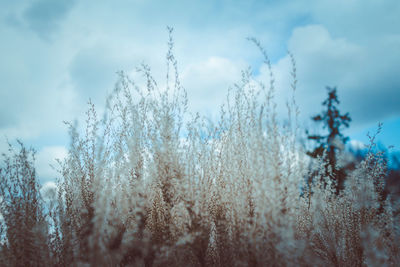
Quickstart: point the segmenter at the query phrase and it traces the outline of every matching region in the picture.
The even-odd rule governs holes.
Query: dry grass
[[[345,188],[339,195],[335,194],[328,177],[314,177],[325,175],[324,158],[320,159],[311,166],[301,147],[296,141],[297,130],[296,119],[298,111],[293,98],[289,107],[289,124],[278,123],[273,100],[274,83],[272,70],[268,87],[256,81],[249,71],[244,71],[221,110],[220,120],[215,125],[199,115],[188,118],[186,93],[179,80],[177,64],[172,52],[174,45],[170,36],[167,57],[167,88],[158,88],[148,66],[142,65],[138,70],[143,82],[136,82],[121,72],[114,93],[108,98],[106,115],[102,120],[98,119],[94,105],[89,103],[85,135],[81,136],[73,125],[69,124],[71,140],[68,157],[60,165],[60,178],[56,204],[43,210],[30,152],[23,147],[12,157],[5,157],[6,167],[1,169],[1,212],[4,218],[1,225],[3,240],[0,254],[3,265],[12,266],[295,266],[395,266],[399,264],[399,240],[396,222],[389,200],[382,197],[385,172],[385,163],[378,154],[371,153],[348,176]],[[270,70],[271,66],[266,53],[256,40],[252,40],[260,49]],[[295,63],[292,56],[293,93],[296,88]],[[305,184],[312,175],[315,181]]]

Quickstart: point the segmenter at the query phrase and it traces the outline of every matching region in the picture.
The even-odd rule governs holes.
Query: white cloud
[[[303,119],[309,120],[310,116],[320,112],[322,108],[321,103],[326,97],[326,86],[337,86],[340,103],[340,109],[343,113],[348,111],[353,119],[352,125],[364,128],[366,123],[374,122],[385,119],[396,114],[400,115],[400,106],[393,99],[400,99],[400,79],[394,77],[393,71],[399,63],[392,60],[386,60],[383,66],[378,60],[387,59],[396,55],[391,46],[387,51],[376,51],[370,47],[368,43],[361,43],[341,37],[333,37],[326,27],[322,25],[309,25],[302,27],[295,27],[288,41],[288,49],[296,56],[298,87],[296,94],[296,99],[300,107]],[[273,66],[275,71],[277,86],[276,96],[281,108],[279,113],[283,114],[285,101],[291,96],[290,84],[291,80],[290,74],[291,68],[290,58],[286,55]],[[267,77],[267,68],[263,65],[260,70],[260,77]],[[381,73],[384,68],[385,72]]]
[[[53,182],[47,182],[41,187],[40,192],[40,193],[44,201],[48,203],[54,201],[56,201],[57,197],[57,187],[55,183]]]
[[[74,5],[64,2],[56,4],[46,0],[34,1],[10,1],[2,4],[0,12],[0,32],[2,39],[0,46],[0,78],[2,82],[0,89],[0,135],[6,134],[10,139],[23,136],[22,140],[53,139],[65,132],[62,120],[71,120],[84,114],[89,96],[100,109],[104,103],[106,92],[111,92],[116,77],[114,72],[120,70],[130,71],[142,62],[148,62],[160,84],[165,76],[165,58],[167,35],[165,28],[168,24],[175,28],[176,55],[182,75],[182,85],[188,89],[190,104],[195,111],[205,111],[207,115],[214,115],[224,98],[228,87],[240,79],[240,70],[248,64],[257,65],[262,60],[257,50],[244,39],[248,36],[255,36],[264,44],[273,62],[277,79],[277,98],[282,103],[290,96],[289,81],[290,63],[284,52],[287,47],[293,52],[297,60],[299,87],[296,95],[304,117],[319,111],[321,103],[325,97],[325,85],[337,86],[343,111],[349,111],[353,118],[352,127],[359,126],[399,115],[400,81],[397,71],[400,67],[400,15],[400,2],[395,0],[377,1],[346,0],[334,1],[238,1],[234,4],[227,2],[202,1],[187,3],[180,1],[123,1],[117,5],[104,1],[75,1]],[[43,141],[42,147],[51,144]]]
[[[366,148],[366,145],[362,142],[358,140],[354,139],[353,139],[351,140],[350,141],[350,145],[352,149],[357,150],[362,150]]]
[[[57,159],[63,160],[67,155],[67,151],[65,147],[61,146],[49,146],[43,148],[37,153],[36,158],[36,167],[38,176],[40,181],[44,181],[53,180],[60,175],[57,172],[53,167],[58,167],[56,160]]]
[[[189,104],[192,108],[192,110],[205,113],[211,116],[216,115],[219,111],[220,106],[225,102],[229,86],[230,88],[241,76],[241,70],[245,68],[245,63],[231,60],[227,58],[213,56],[205,60],[188,65],[184,70],[182,74],[182,82],[187,90],[189,99]]]
[[[354,70],[362,57],[363,52],[361,48],[341,38],[332,38],[327,29],[320,25],[310,25],[308,26],[295,28],[288,42],[288,48],[294,55],[296,62],[298,85],[296,97],[302,113],[310,116],[312,113],[319,112],[320,104],[326,96],[325,86],[333,86],[340,85],[339,90],[355,77],[351,70]],[[285,56],[272,66],[276,77],[276,93],[277,101],[280,105],[282,114],[285,101],[289,99],[292,93],[290,85],[293,80],[290,73],[292,69],[291,62],[289,56]],[[260,78],[268,77],[266,66],[262,66],[260,72]]]

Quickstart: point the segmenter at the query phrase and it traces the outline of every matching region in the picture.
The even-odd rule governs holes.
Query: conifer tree
[[[311,118],[314,122],[323,122],[323,128],[328,130],[327,135],[314,135],[307,133],[308,139],[317,142],[317,146],[314,150],[307,152],[308,155],[315,158],[319,157],[326,153],[327,166],[326,170],[326,174],[330,176],[335,182],[337,194],[343,187],[344,179],[345,177],[344,170],[336,168],[337,158],[337,153],[341,148],[341,146],[347,142],[349,138],[343,135],[342,130],[345,127],[349,127],[351,120],[349,113],[341,114],[337,106],[340,103],[338,99],[336,87],[327,87],[328,95],[327,99],[322,104],[325,108],[321,113]]]

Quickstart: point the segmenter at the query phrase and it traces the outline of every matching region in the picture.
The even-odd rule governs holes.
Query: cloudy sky
[[[166,26],[174,26],[175,53],[179,63],[182,82],[188,92],[190,109],[211,116],[216,113],[226,94],[228,87],[240,80],[240,71],[250,66],[261,79],[266,75],[266,69],[256,48],[245,39],[250,36],[256,37],[265,47],[272,61],[277,83],[277,103],[282,104],[289,95],[289,79],[290,65],[286,51],[290,50],[296,58],[298,73],[297,99],[303,120],[310,121],[309,116],[319,112],[326,93],[325,86],[337,86],[342,111],[348,111],[353,119],[348,134],[355,140],[366,141],[366,132],[375,130],[379,121],[384,123],[380,141],[385,145],[400,145],[400,0],[353,0],[245,1],[149,1],[141,0],[119,1],[39,0],[14,1],[0,0],[0,121],[1,151],[5,150],[5,136],[11,140],[18,138],[38,149],[38,172],[43,181],[54,178],[54,173],[48,166],[55,157],[63,157],[68,141],[66,127],[61,121],[79,119],[87,108],[86,103],[90,97],[99,108],[103,107],[106,95],[111,92],[116,80],[116,71],[131,71],[142,62],[149,63],[156,77],[164,78],[167,34]]]

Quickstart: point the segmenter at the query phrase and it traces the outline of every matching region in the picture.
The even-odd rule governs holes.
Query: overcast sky
[[[277,81],[277,102],[281,105],[289,95],[289,79],[290,65],[286,51],[290,50],[296,57],[299,83],[296,97],[304,120],[321,110],[321,103],[326,95],[325,86],[337,86],[341,111],[348,111],[353,119],[351,127],[347,132],[353,139],[366,141],[365,132],[374,130],[379,121],[384,123],[381,141],[386,145],[400,145],[400,0],[355,0],[245,1],[150,1],[140,0],[122,1],[36,0],[16,1],[0,0],[0,120],[1,152],[5,149],[4,135],[11,140],[18,138],[38,149],[38,174],[44,181],[53,178],[54,172],[47,166],[56,157],[62,157],[68,144],[67,132],[62,120],[72,121],[82,115],[87,107],[85,103],[90,97],[99,108],[103,107],[107,93],[111,92],[116,81],[116,71],[131,71],[142,62],[148,63],[157,77],[164,78],[167,35],[166,25],[174,27],[175,53],[178,60],[183,85],[188,91],[190,109],[211,116],[217,112],[230,86],[239,81],[241,70],[250,65],[261,80],[267,74],[258,50],[245,39],[250,36],[255,37],[264,45],[272,61]]]

